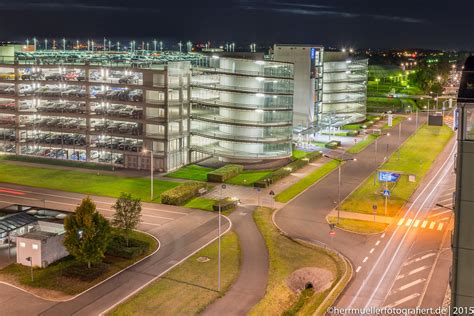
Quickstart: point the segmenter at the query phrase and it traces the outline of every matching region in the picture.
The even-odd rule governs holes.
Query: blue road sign
[[[384,182],[397,182],[400,177],[400,174],[396,173],[389,172],[383,171],[379,171],[378,176],[379,181]]]
[[[388,197],[390,196],[390,190],[386,189],[383,191],[383,196]]]

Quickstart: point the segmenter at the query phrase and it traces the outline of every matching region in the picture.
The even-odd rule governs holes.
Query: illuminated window
[[[37,250],[38,248],[38,244],[32,244],[32,249]]]
[[[27,245],[23,242],[20,242],[20,246],[21,248],[25,248],[26,246]]]

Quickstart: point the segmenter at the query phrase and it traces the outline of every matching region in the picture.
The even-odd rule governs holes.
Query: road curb
[[[198,252],[212,243],[217,240],[219,236],[213,238],[208,242],[203,245],[199,248],[192,252],[187,256],[182,259],[178,262],[161,273],[157,275],[147,282],[118,301],[100,313],[99,312],[99,316],[105,315],[105,314],[119,305],[152,283],[179,265]],[[225,232],[221,232],[221,237],[227,233],[232,229],[232,222],[228,216],[222,215],[229,223],[229,226]]]

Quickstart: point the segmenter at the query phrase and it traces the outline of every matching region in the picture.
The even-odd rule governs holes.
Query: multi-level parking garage
[[[340,61],[330,61],[324,62],[323,79],[323,90],[322,105],[319,114],[319,123],[321,128],[326,128],[332,126],[340,126],[351,123],[363,121],[366,116],[366,98],[367,90],[368,60],[356,60],[348,59]]]
[[[193,68],[192,84],[192,97],[191,142],[193,150],[205,154],[233,160],[250,161],[257,161],[265,159],[277,159],[291,156],[293,101],[293,65],[288,63],[220,57],[214,56],[201,59],[197,66]]]
[[[20,53],[0,57],[0,151],[26,155],[102,163],[139,169],[150,167],[150,151],[153,151],[155,170],[171,170],[188,163],[188,137],[190,62],[196,58],[191,54],[144,54],[116,52],[40,51],[32,53]]]

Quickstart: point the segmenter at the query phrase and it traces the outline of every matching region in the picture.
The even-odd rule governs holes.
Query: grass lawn
[[[248,171],[244,171],[238,175],[224,182],[226,183],[235,185],[252,186],[257,181],[267,176],[271,171],[272,170],[246,170]]]
[[[294,151],[293,149],[292,156],[294,159],[298,159],[306,157],[307,154],[308,153],[302,150],[295,149]]]
[[[94,195],[98,195],[114,197],[119,197],[121,192],[130,193],[135,197],[139,197],[144,201],[150,201],[150,180],[145,178],[134,178],[92,173],[81,172],[74,170],[63,170],[44,167],[35,167],[14,165],[0,162],[0,182],[4,182],[43,188]],[[159,195],[163,192],[179,185],[179,183],[168,181],[158,180],[154,180],[154,191],[155,197],[154,202],[160,202]]]
[[[335,226],[352,232],[369,234],[374,233],[380,233],[384,231],[389,224],[362,220],[353,219],[345,218],[340,218],[339,223]],[[330,223],[337,223],[337,217],[331,217],[327,217]]]
[[[339,257],[321,248],[314,247],[307,244],[296,242],[280,234],[274,226],[271,219],[272,215],[272,210],[267,208],[260,208],[254,212],[254,219],[266,242],[269,253],[269,278],[265,296],[248,314],[253,316],[268,315],[285,315],[285,312],[290,310],[299,298],[286,284],[287,277],[296,270],[305,267],[315,267],[327,269],[333,274],[334,278],[333,287],[345,272],[345,264]],[[317,293],[306,299],[298,311],[292,310],[295,313],[303,315],[311,315],[317,308],[328,294],[330,289],[321,293]]]
[[[155,281],[109,313],[109,315],[197,315],[221,295],[216,291],[217,285],[217,242],[214,242],[191,257],[161,278]],[[226,292],[237,277],[240,263],[240,250],[237,235],[231,232],[221,238],[222,254],[221,271],[222,293]],[[203,262],[196,261],[200,257],[208,257],[211,261]]]
[[[144,254],[137,258],[131,259],[126,259],[115,257],[106,256],[104,260],[109,266],[108,271],[91,282],[79,280],[81,279],[63,276],[63,271],[68,267],[78,263],[72,256],[68,256],[45,268],[34,268],[34,281],[31,283],[30,274],[30,267],[17,264],[12,264],[0,270],[0,280],[4,280],[34,293],[42,297],[59,297],[63,298],[80,293],[103,280],[123,269],[142,258],[152,253],[157,247],[157,241],[152,237],[141,232],[133,231],[130,236],[131,239],[135,239],[146,242],[150,245],[148,251]]]
[[[202,181],[206,182],[207,180],[207,174],[215,169],[211,168],[208,168],[192,164],[192,165],[185,166],[173,172],[167,174],[166,177],[175,178],[186,179],[198,181]]]
[[[388,210],[387,215],[394,216],[410,197],[416,189],[438,155],[444,148],[454,133],[449,127],[445,126],[441,127],[427,126],[422,127],[403,144],[400,151],[400,160],[398,160],[398,154],[394,153],[386,163],[380,169],[404,172],[396,184],[390,186],[391,191],[391,195],[388,201]],[[378,183],[374,185],[374,173],[365,182],[344,201],[340,207],[342,210],[363,213],[372,213],[372,204],[378,205],[378,214],[384,215],[384,199],[381,193],[384,187],[384,183]],[[416,182],[408,182],[408,174],[416,175]]]
[[[359,141],[354,145],[347,150],[347,153],[356,154],[361,152],[362,151],[371,144],[373,143],[378,136],[376,135],[370,134],[363,140]]]
[[[217,200],[200,197],[196,197],[189,201],[183,206],[189,208],[199,209],[207,211],[213,211],[213,206]]]
[[[339,162],[333,160],[328,162],[317,169],[297,182],[292,185],[276,195],[275,200],[279,202],[285,203],[289,201],[307,188],[338,167]]]

